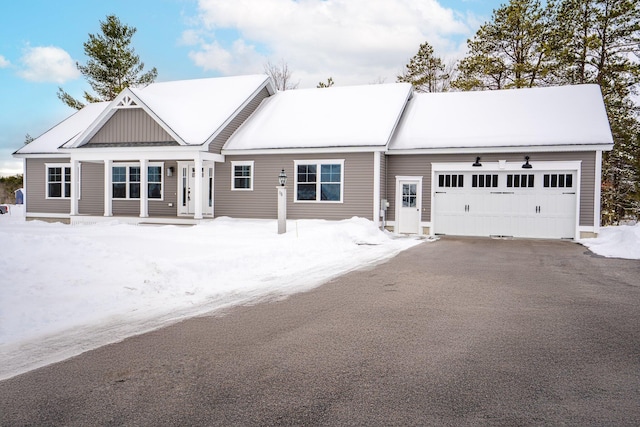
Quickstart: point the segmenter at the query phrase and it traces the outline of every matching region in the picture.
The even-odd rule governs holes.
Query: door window
[[[417,207],[417,184],[402,184],[402,207]]]

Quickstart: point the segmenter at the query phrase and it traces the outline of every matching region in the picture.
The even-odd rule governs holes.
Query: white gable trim
[[[128,88],[125,88],[97,118],[77,139],[75,143],[66,148],[77,148],[86,144],[108,121],[118,110],[129,108],[141,108],[151,117],[170,135],[181,145],[187,145],[184,140],[163,121],[138,97]]]

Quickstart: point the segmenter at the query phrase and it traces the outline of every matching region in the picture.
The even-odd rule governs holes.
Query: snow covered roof
[[[270,78],[266,75],[249,75],[245,76],[224,77],[176,81],[152,84],[142,89],[133,88],[129,89],[134,94],[187,144],[203,144],[232,117],[235,112],[258,90],[265,86]]]
[[[251,97],[255,93],[269,84],[269,77],[265,75],[242,76],[211,78],[155,83],[143,88],[127,88],[114,101],[89,104],[19,150],[14,154],[35,154],[54,153],[60,148],[70,148],[78,146],[89,140],[108,120],[118,108],[117,106],[126,95],[132,94],[152,116],[165,125],[179,140],[188,145],[198,145],[207,142]]]
[[[223,152],[239,150],[281,149],[343,147],[387,146],[406,103],[411,94],[411,85],[406,83],[389,84],[291,90],[278,93],[264,100],[254,113],[234,134],[226,143]]]
[[[389,147],[389,151],[398,150],[423,149],[534,146],[608,144],[613,142],[608,120],[599,86],[595,85],[568,86],[476,92],[458,92],[415,94],[409,102],[397,131]]]
[[[32,141],[16,151],[16,154],[31,154],[54,153],[59,148],[67,143],[71,144],[75,142],[78,137],[90,124],[94,122],[97,118],[108,106],[111,102],[102,102],[89,104]]]

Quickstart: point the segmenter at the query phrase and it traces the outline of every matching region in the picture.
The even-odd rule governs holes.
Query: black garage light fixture
[[[471,165],[474,167],[480,167],[483,165],[480,162],[480,156],[477,156],[475,162]]]
[[[531,169],[532,167],[532,166],[529,162],[530,156],[525,156],[525,164],[522,165],[522,168],[527,169]]]

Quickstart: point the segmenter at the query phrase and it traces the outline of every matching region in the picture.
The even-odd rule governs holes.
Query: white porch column
[[[148,213],[148,159],[141,159],[140,162],[140,217],[145,218],[149,216]]]
[[[71,159],[71,163],[70,170],[71,174],[70,179],[71,179],[70,186],[70,215],[73,216],[78,215],[78,184],[79,180],[78,173],[78,167],[79,163],[77,160]]]
[[[202,157],[198,156],[194,159],[195,165],[194,193],[194,219],[198,220],[203,218],[203,212],[202,208],[203,202],[202,198],[203,178],[203,162]]]
[[[112,212],[112,160],[105,160],[104,163],[104,216],[109,217],[113,215]]]

